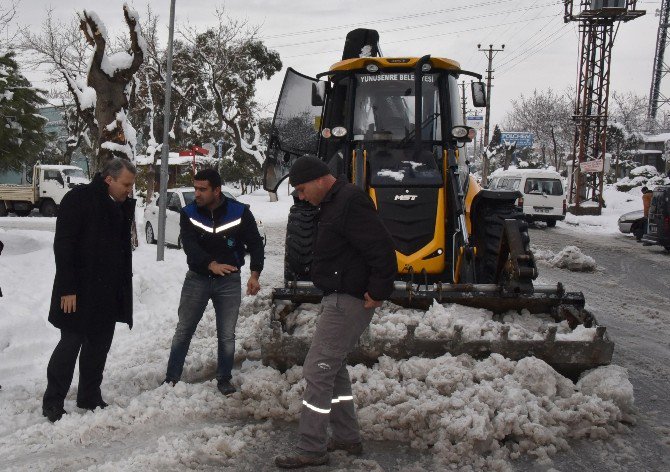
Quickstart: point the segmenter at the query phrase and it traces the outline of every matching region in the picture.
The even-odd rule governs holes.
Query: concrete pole
[[[169,155],[170,102],[171,96],[172,69],[173,47],[175,6],[175,0],[171,0],[170,14],[167,67],[165,99],[164,112],[164,123],[161,160],[159,202],[158,236],[157,243],[157,261],[163,261],[164,257],[165,239],[167,186],[169,177],[168,167]]]
[[[494,58],[497,52],[500,52],[504,50],[505,45],[503,44],[500,49],[495,49],[491,43],[488,49],[481,49],[481,45],[478,45],[478,49],[483,52],[484,52],[488,59],[487,78],[487,101],[485,119],[484,142],[481,150],[483,159],[482,180],[482,185],[486,187],[488,176],[488,158],[485,153],[485,151],[489,143],[490,119],[491,89],[492,87],[491,82],[493,78],[492,74],[494,71],[492,67]]]

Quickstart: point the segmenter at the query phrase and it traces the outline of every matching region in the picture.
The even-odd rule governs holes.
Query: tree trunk
[[[276,192],[268,192],[270,200],[268,201],[273,202],[277,202],[278,200],[278,196]]]
[[[143,61],[144,55],[140,44],[136,14],[129,11],[128,7],[124,5],[124,16],[130,32],[132,59],[132,63],[124,68],[117,68],[110,77],[109,73],[110,60],[105,56],[106,40],[99,28],[104,25],[98,25],[95,20],[84,11],[80,23],[80,27],[88,43],[95,48],[88,75],[87,84],[96,91],[96,99],[95,116],[99,130],[97,156],[93,166],[95,171],[100,170],[105,162],[117,156],[130,159],[134,157],[125,132],[129,128],[126,119],[129,102],[129,85]],[[107,70],[103,69],[103,62],[106,62]]]

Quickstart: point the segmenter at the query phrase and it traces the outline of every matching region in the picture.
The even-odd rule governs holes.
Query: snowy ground
[[[135,326],[132,331],[119,324],[103,379],[103,396],[111,405],[105,411],[85,412],[74,406],[76,376],[65,406],[69,414],[53,425],[40,415],[47,362],[59,334],[46,320],[54,272],[52,249],[54,218],[0,218],[0,238],[6,245],[0,260],[0,281],[4,296],[0,301],[0,468],[7,470],[268,470],[271,455],[291,446],[286,437],[293,437],[304,384],[299,366],[283,374],[258,363],[260,338],[268,323],[271,287],[282,284],[284,223],[291,202],[284,187],[280,203],[269,203],[263,192],[241,197],[265,225],[268,238],[261,294],[244,298],[238,325],[237,367],[233,381],[240,391],[228,399],[221,396],[212,380],[215,368],[215,329],[211,304],[196,333],[186,362],[184,380],[174,388],[161,384],[176,319],[176,308],[186,266],[184,252],[168,248],[164,262],[156,262],[156,248],[142,243],[134,254]],[[437,470],[445,467],[474,470],[509,470],[526,461],[544,471],[560,451],[568,451],[575,440],[616,442],[637,420],[633,389],[626,370],[616,365],[595,370],[575,385],[533,357],[516,362],[497,356],[479,362],[467,356],[446,356],[436,359],[382,360],[371,368],[359,365],[350,369],[363,433],[372,452],[355,461],[340,453],[332,455],[332,470]],[[426,336],[447,336],[456,322],[472,327],[472,336],[495,335],[497,327],[487,312],[454,306],[436,307],[425,313],[384,306],[376,315],[371,335],[401,336],[408,320],[419,323]],[[534,337],[546,329],[547,321],[527,321],[517,315],[513,336]],[[307,336],[319,307],[305,307],[296,314],[296,322]],[[578,220],[593,231],[610,232],[614,213],[599,220]],[[619,214],[639,207],[625,197],[620,198]],[[544,248],[556,256],[568,242],[558,248]]]

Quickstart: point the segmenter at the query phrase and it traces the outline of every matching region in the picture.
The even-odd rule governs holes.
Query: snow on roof
[[[661,154],[664,152],[660,150],[639,149],[634,149],[634,150],[627,151],[631,154],[639,155],[644,154]]]
[[[189,165],[193,163],[193,156],[179,156],[179,153],[175,152],[170,152],[169,155],[168,165],[174,165],[178,166],[185,165]],[[138,155],[135,159],[135,164],[139,166],[144,166],[152,164],[153,160],[152,156]],[[196,163],[201,164],[214,164],[218,159],[205,156],[196,156],[195,159]],[[159,157],[156,162],[157,165],[161,165],[161,160]]]
[[[640,135],[641,139],[645,142],[664,142],[670,140],[670,133],[660,133],[662,134],[650,135]]]

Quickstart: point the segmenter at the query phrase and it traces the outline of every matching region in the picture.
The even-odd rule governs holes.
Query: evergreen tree
[[[0,56],[0,170],[12,169],[17,170],[24,164],[32,165],[38,158],[39,154],[46,146],[49,136],[43,132],[46,118],[39,115],[38,107],[47,104],[46,100],[42,97],[43,91],[33,88],[28,80],[20,74],[18,64],[15,60],[13,51]]]

